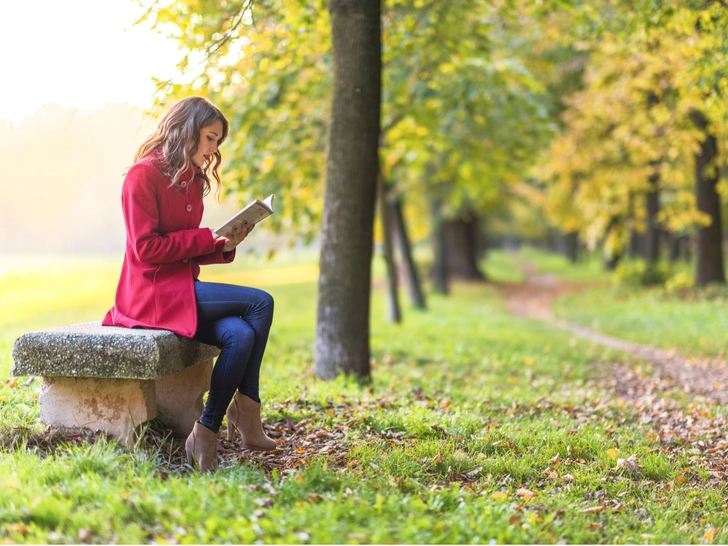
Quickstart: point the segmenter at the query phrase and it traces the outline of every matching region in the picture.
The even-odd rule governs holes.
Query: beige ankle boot
[[[233,440],[235,428],[241,435],[243,440],[243,444],[246,449],[260,451],[271,451],[276,450],[277,446],[274,440],[268,437],[263,430],[260,412],[261,405],[247,396],[243,395],[236,391],[233,399],[226,413],[228,432],[228,441]]]
[[[197,461],[200,471],[205,472],[211,471],[216,469],[218,465],[217,456],[217,434],[197,421],[194,424],[193,430],[185,442],[185,447],[187,454],[187,463],[194,468],[194,462]]]

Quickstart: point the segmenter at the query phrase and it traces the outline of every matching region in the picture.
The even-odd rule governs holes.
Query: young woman
[[[254,224],[216,239],[211,228],[200,227],[203,211],[203,197],[210,192],[209,170],[219,186],[220,146],[228,135],[229,123],[213,104],[201,97],[190,97],[177,102],[162,118],[156,131],[140,147],[123,183],[122,206],[127,235],[124,261],[113,307],[102,321],[104,325],[163,329],[219,347],[221,351],[213,370],[208,398],[202,414],[185,443],[188,461],[192,466],[196,460],[201,470],[208,471],[217,467],[217,434],[226,414],[229,440],[238,429],[246,449],[271,451],[277,448],[275,442],[264,434],[260,417],[259,372],[273,317],[273,299],[266,292],[253,288],[199,281],[200,265],[233,262],[236,248],[254,228]]]

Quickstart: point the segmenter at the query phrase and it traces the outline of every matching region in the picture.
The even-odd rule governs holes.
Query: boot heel
[[[235,430],[235,425],[229,420],[228,419],[227,428],[227,440],[230,441],[234,440]]]
[[[218,467],[217,454],[217,434],[197,421],[195,423],[192,431],[185,442],[186,458],[189,465],[193,468],[199,467],[199,471],[206,472],[214,470]]]
[[[232,438],[231,431],[234,436],[236,430],[242,438],[243,448],[258,451],[274,451],[278,448],[276,442],[267,436],[263,429],[260,413],[260,403],[239,392],[235,392],[234,397],[226,413],[228,426],[228,439]]]

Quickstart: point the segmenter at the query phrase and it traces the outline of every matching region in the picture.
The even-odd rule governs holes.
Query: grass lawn
[[[426,313],[404,307],[405,323],[387,325],[382,294],[375,292],[372,313],[372,384],[362,385],[342,377],[332,382],[317,381],[311,372],[316,293],[316,260],[279,258],[269,263],[251,259],[204,269],[203,280],[254,284],[269,290],[276,300],[276,315],[262,374],[264,417],[268,423],[285,423],[305,436],[310,431],[336,437],[336,458],[324,449],[290,468],[272,470],[258,455],[250,455],[210,475],[168,470],[164,449],[152,449],[147,442],[130,451],[99,435],[50,441],[38,419],[38,383],[9,377],[12,342],[25,331],[101,318],[111,304],[120,266],[117,260],[37,263],[19,273],[7,270],[0,283],[0,540],[19,542],[298,543],[558,543],[669,543],[727,542],[728,491],[721,466],[725,409],[685,396],[668,385],[653,382],[648,365],[585,342],[543,322],[510,317],[498,291],[489,285],[456,284],[450,297],[430,295]],[[501,255],[493,268],[501,279],[518,280],[520,272],[507,272],[508,260]],[[630,397],[621,395],[625,380],[631,383]]]

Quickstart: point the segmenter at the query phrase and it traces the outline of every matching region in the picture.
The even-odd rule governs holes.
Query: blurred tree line
[[[726,207],[721,198],[720,176],[726,165],[724,150],[728,117],[727,39],[728,7],[723,1],[677,2],[642,0],[635,2],[611,1],[576,3],[549,14],[554,40],[582,53],[586,60],[580,89],[564,98],[566,109],[561,118],[562,126],[536,171],[545,191],[544,209],[550,222],[593,248],[602,246],[608,268],[612,268],[627,254],[644,256],[648,278],[668,246],[671,260],[693,248],[696,255],[695,284],[725,283],[722,216]]]

